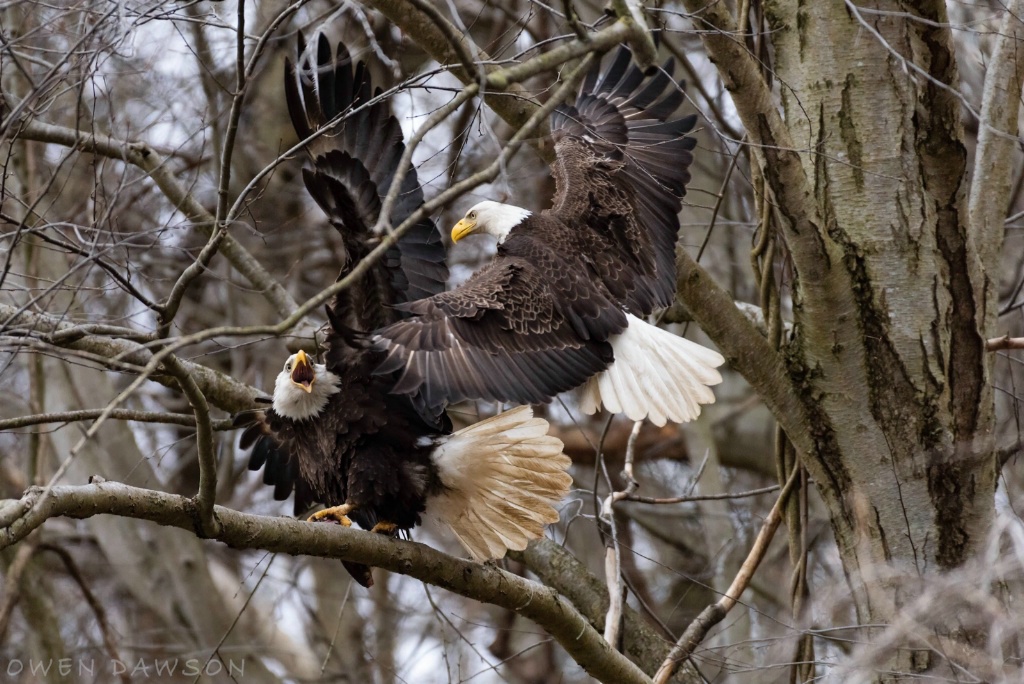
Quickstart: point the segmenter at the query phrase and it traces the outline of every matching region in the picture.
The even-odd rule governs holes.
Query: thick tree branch
[[[1006,5],[1003,21],[996,37],[996,45],[986,71],[972,185],[969,200],[969,223],[986,273],[998,273],[998,261],[1003,240],[1005,214],[1013,181],[1013,160],[1017,147],[1016,142],[1005,134],[1016,137],[1018,130],[1018,118],[1024,73],[1024,0],[1011,0]]]
[[[619,20],[631,26],[632,30],[627,40],[633,51],[634,60],[642,70],[646,70],[654,64],[657,57],[657,49],[652,38],[643,14],[643,7],[640,0],[611,0],[610,5]]]
[[[37,335],[54,345],[72,350],[87,352],[98,358],[124,360],[143,367],[149,360],[150,352],[139,344],[125,340],[90,334],[76,334],[80,327],[53,316],[18,311],[16,307],[0,304],[0,319],[3,323],[3,331],[9,333],[12,329]],[[259,391],[224,374],[201,365],[185,361],[180,362],[194,380],[209,402],[221,409],[233,413],[253,408]],[[155,374],[149,378],[165,386],[178,389],[177,381],[169,375]]]
[[[765,174],[780,212],[785,217],[787,244],[803,282],[816,282],[825,277],[831,261],[827,241],[809,180],[807,176],[796,144],[789,129],[783,120],[769,87],[762,76],[760,66],[741,40],[737,39],[735,23],[726,3],[708,3],[703,0],[685,0],[684,4],[701,32],[702,41],[712,62],[716,65],[750,139],[764,160]]]
[[[529,570],[538,576],[545,585],[552,587],[569,599],[577,609],[582,612],[596,629],[602,630],[609,605],[609,598],[605,584],[591,573],[571,552],[547,538],[534,541],[522,552],[511,552],[510,556],[525,563]],[[669,653],[670,647],[664,636],[653,628],[643,617],[627,605],[623,614],[624,623],[623,640],[624,651],[646,672],[655,672]],[[671,681],[696,684],[705,681],[689,663],[684,663]]]
[[[768,341],[735,305],[730,294],[720,287],[709,274],[684,251],[680,249],[677,261],[677,293],[706,333],[713,339],[731,366],[747,380],[769,408],[800,452],[805,454],[814,453],[814,442],[808,431],[808,423],[801,403],[794,390],[781,355],[769,345]]]
[[[289,519],[246,514],[219,506],[214,508],[221,527],[213,538],[235,549],[259,549],[277,553],[344,559],[404,574],[476,600],[504,607],[536,622],[557,640],[580,666],[599,681],[618,684],[650,684],[650,680],[632,661],[608,646],[599,633],[592,628],[585,617],[554,590],[491,566],[455,558],[423,545],[333,525],[312,524]],[[105,514],[141,519],[201,534],[194,501],[184,497],[116,483],[106,482],[92,485],[51,487],[45,499],[41,488],[32,488],[20,499],[0,502],[0,548],[5,548],[25,537],[49,518],[63,516],[82,519]]]

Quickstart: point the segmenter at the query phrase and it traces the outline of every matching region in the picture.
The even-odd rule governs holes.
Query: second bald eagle
[[[552,208],[539,213],[489,200],[473,206],[452,231],[453,241],[475,233],[492,234],[499,242],[494,259],[456,289],[396,307],[412,315],[380,329],[376,339],[389,355],[377,372],[400,374],[394,392],[420,393],[431,407],[468,398],[537,404],[586,382],[580,406],[591,414],[603,405],[636,421],[647,417],[655,425],[692,420],[714,396],[709,386],[722,381],[716,368],[725,361],[719,353],[644,322],[643,317],[672,303],[675,291],[675,255],[681,200],[685,193],[695,140],[687,136],[696,118],[668,119],[683,100],[682,91],[673,85],[671,60],[650,80],[632,63],[629,51],[622,47],[603,75],[596,66],[584,82],[574,106],[559,106],[552,118],[556,158],[552,167],[557,189]]]

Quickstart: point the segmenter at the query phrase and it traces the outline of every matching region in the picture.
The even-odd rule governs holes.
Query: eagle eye
[[[468,218],[475,220],[476,218],[476,212],[474,211],[468,215]]]

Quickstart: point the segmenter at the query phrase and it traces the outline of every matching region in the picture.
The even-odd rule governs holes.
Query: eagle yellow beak
[[[291,381],[309,394],[312,390],[312,386],[315,380],[315,373],[311,362],[305,352],[301,350],[296,355],[294,366],[291,373]]]
[[[476,229],[476,222],[463,217],[453,228],[451,234],[452,241],[456,242],[470,234]]]

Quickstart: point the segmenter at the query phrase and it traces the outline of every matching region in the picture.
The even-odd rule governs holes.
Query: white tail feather
[[[428,501],[427,508],[451,529],[474,559],[480,561],[504,556],[508,549],[523,550],[530,540],[542,536],[545,526],[558,521],[559,516],[554,507],[568,492],[573,480],[566,471],[572,461],[562,453],[563,444],[558,438],[548,435],[548,421],[534,417],[530,407],[524,406],[500,414],[459,431],[445,438],[433,452],[432,457],[446,490]]]
[[[715,351],[647,323],[628,313],[627,329],[611,339],[615,361],[604,371],[590,378],[583,387],[580,404],[584,413],[593,414],[603,405],[612,413],[624,413],[632,420],[648,419],[657,426],[663,426],[667,421],[686,422],[694,419],[700,414],[700,405],[714,403],[714,395],[709,386],[721,383],[722,377],[716,369],[725,359]]]

